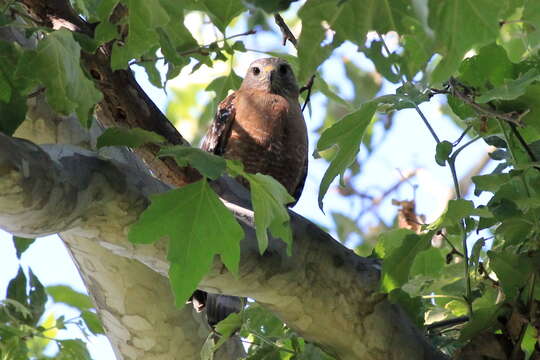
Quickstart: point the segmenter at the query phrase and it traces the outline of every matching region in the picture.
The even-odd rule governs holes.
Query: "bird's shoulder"
[[[238,96],[238,91],[232,93],[219,103],[217,109],[214,119],[203,140],[201,145],[201,149],[219,155],[223,154],[224,151],[227,144],[227,139],[230,133],[236,114],[236,103]]]

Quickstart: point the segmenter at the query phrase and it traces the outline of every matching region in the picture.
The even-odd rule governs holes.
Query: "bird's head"
[[[246,89],[257,89],[267,91],[287,97],[298,97],[299,93],[299,89],[293,72],[290,65],[283,59],[273,57],[258,59],[251,63],[242,84],[241,88]]]

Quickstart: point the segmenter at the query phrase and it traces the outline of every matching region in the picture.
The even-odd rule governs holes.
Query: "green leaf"
[[[170,147],[162,148],[158,154],[159,157],[169,156],[173,157],[180,166],[191,166],[195,168],[203,175],[211,179],[216,179],[222,175],[226,167],[225,159],[197,148],[186,146],[172,146]]]
[[[421,297],[412,297],[401,289],[398,288],[391,291],[388,295],[388,299],[391,303],[400,305],[417,327],[421,328],[424,322],[423,316],[424,310]]]
[[[215,79],[206,87],[205,91],[211,92],[215,92],[215,98],[218,102],[225,98],[228,94],[229,90],[235,90],[239,88],[242,82],[242,78],[240,78],[232,69],[229,74],[226,76],[219,77]]]
[[[326,32],[321,23],[325,21],[331,26],[338,21],[342,12],[345,7],[351,6],[350,4],[357,3],[352,1],[342,2],[336,7],[337,2],[333,0],[307,1],[299,11],[298,15],[302,21],[302,30],[297,44],[299,63],[299,71],[296,73],[299,83],[306,83],[311,76],[315,73],[318,67],[332,52],[342,42],[336,41],[321,47],[321,43],[325,40]],[[351,14],[357,14],[357,11]]]
[[[393,53],[387,56],[383,55],[383,41],[372,41],[371,46],[363,51],[369,59],[372,60],[378,72],[385,78],[391,82],[395,83],[399,83],[401,80],[400,74],[395,72],[396,66],[399,62],[399,57],[397,54]]]
[[[227,1],[217,0],[202,0],[198,2],[204,6],[205,11],[212,21],[220,31],[224,34],[226,28],[232,20],[246,9],[240,0],[231,0]]]
[[[474,312],[474,317],[468,322],[466,324],[461,331],[459,339],[463,341],[469,340],[482,331],[489,328],[495,324],[501,310],[501,305],[494,305],[490,307],[484,307],[479,309]]]
[[[480,238],[474,243],[469,260],[470,264],[470,266],[474,268],[478,267],[479,263],[479,261],[482,249],[484,246],[486,241],[484,238]]]
[[[214,334],[210,333],[201,348],[200,357],[201,360],[213,360],[214,358],[214,351],[215,345]]]
[[[380,234],[376,245],[374,249],[375,254],[380,258],[384,259],[392,254],[398,248],[402,245],[403,241],[407,236],[411,236],[416,235],[413,231],[406,229],[398,228],[400,229],[394,229],[384,232]]]
[[[510,61],[505,50],[494,43],[483,47],[479,50],[478,54],[472,57],[465,59],[460,66],[459,70],[460,74],[460,80],[476,88],[481,89],[496,87],[502,85],[505,79],[512,79],[514,76],[514,66]]]
[[[111,66],[113,70],[127,68],[129,60],[139,57],[158,44],[158,36],[155,30],[156,27],[166,24],[171,20],[166,10],[163,8],[160,0],[148,0],[144,1],[136,0],[121,0],[129,9],[127,17],[128,33],[125,43],[115,42],[113,48],[111,59]]]
[[[91,360],[91,357],[86,347],[86,344],[81,340],[57,340],[60,350],[57,356],[57,360]]]
[[[29,302],[29,306],[32,313],[32,319],[33,317],[32,325],[36,325],[43,314],[45,310],[45,304],[47,301],[47,296],[45,290],[43,286],[39,280],[34,274],[30,268],[29,270],[29,292],[28,296]]]
[[[2,69],[0,69],[0,102],[7,103],[10,101],[12,92],[11,86],[9,80],[6,75],[3,74]]]
[[[105,334],[105,333],[100,320],[96,313],[86,310],[81,312],[81,317],[89,330],[95,335],[101,334]]]
[[[26,251],[29,246],[36,240],[34,239],[25,238],[14,236],[12,238],[16,251],[17,258],[20,259],[22,254]]]
[[[435,32],[437,50],[443,57],[442,61],[438,64],[432,74],[433,83],[440,83],[447,80],[458,67],[465,53],[474,46],[486,44],[495,40],[499,33],[499,25],[501,9],[499,6],[493,6],[492,0],[457,0],[435,1],[431,0],[429,4],[429,25]]]
[[[421,103],[429,101],[429,96],[426,92],[422,91],[414,84],[410,82],[407,82],[396,90],[396,94],[394,96],[393,94],[381,96],[375,99],[381,104],[386,104],[388,105],[383,107],[388,111],[392,110],[400,110],[410,108],[414,108]]]
[[[141,146],[148,143],[162,143],[166,142],[166,139],[160,135],[156,133],[139,128],[130,129],[114,127],[106,129],[103,134],[98,137],[96,145],[98,149],[108,146],[127,146],[133,148]]]
[[[488,256],[490,260],[490,268],[496,273],[505,294],[508,299],[512,299],[517,295],[520,288],[524,287],[533,269],[533,265],[530,258],[525,255],[519,255],[507,250],[503,252],[493,251],[488,251]]]
[[[377,102],[367,102],[357,110],[345,116],[338,122],[323,132],[317,144],[316,151],[320,152],[336,146],[338,150],[325,173],[320,185],[318,198],[319,208],[323,208],[323,199],[333,180],[339,175],[343,176],[345,171],[354,161],[358,153],[364,132],[374,116],[377,106]]]
[[[222,345],[241,327],[243,322],[242,317],[239,313],[231,313],[223,320],[218,323],[215,327],[215,329],[221,336],[215,346],[214,351],[218,349]]]
[[[381,291],[388,292],[400,287],[408,281],[411,267],[417,255],[421,252],[430,248],[431,244],[431,238],[434,234],[431,231],[420,236],[415,234],[410,234],[403,238],[400,246],[394,249],[391,254],[387,255],[384,260],[382,272]]]
[[[58,285],[54,286],[48,286],[45,291],[52,297],[55,302],[63,303],[76,308],[80,310],[87,310],[94,307],[93,303],[88,295],[75,291],[71,287],[63,285]]]
[[[454,226],[458,224],[460,220],[472,215],[480,215],[489,216],[489,212],[484,209],[475,209],[473,202],[468,200],[458,199],[460,200],[450,200],[447,205],[447,208],[443,214],[436,220],[427,227],[431,230],[436,230],[445,227]]]
[[[75,112],[83,125],[89,127],[94,106],[101,100],[102,95],[95,87],[92,81],[86,77],[80,66],[80,55],[81,49],[79,45],[73,38],[71,31],[63,29],[47,34],[44,39],[39,41],[36,51],[26,51],[22,56],[16,70],[16,77],[26,79],[44,85],[46,89],[47,102],[58,112],[68,115]]]
[[[26,97],[20,95],[18,91],[12,91],[9,102],[4,102],[0,99],[0,132],[10,136],[14,134],[14,133],[20,125],[25,119],[27,111]]]
[[[492,174],[488,175],[484,175],[476,176],[472,177],[472,180],[475,185],[475,194],[478,195],[483,191],[488,191],[493,193],[497,191],[501,186],[510,180],[511,175],[507,174]]]
[[[24,306],[28,306],[27,285],[27,279],[25,274],[21,266],[19,266],[18,272],[15,278],[11,279],[8,284],[6,298],[13,300]]]
[[[209,270],[215,255],[219,254],[223,263],[232,273],[237,274],[240,252],[239,243],[244,235],[241,227],[232,214],[224,205],[211,188],[206,180],[202,180],[162,194],[151,196],[152,203],[141,215],[137,223],[130,228],[128,237],[131,242],[139,244],[151,243],[159,239],[165,238],[169,239],[168,259],[171,263],[169,274],[177,305],[182,306],[189,297],[201,279]]]
[[[260,254],[262,255],[268,246],[268,229],[272,235],[281,239],[287,244],[287,252],[290,256],[292,252],[292,232],[290,226],[290,217],[286,205],[295,201],[283,186],[276,180],[270,176],[258,173],[256,174],[250,174],[245,172],[241,163],[235,161],[227,160],[227,168],[231,176],[241,176],[249,182],[251,196],[254,212],[256,233],[258,241]]]
[[[437,278],[443,270],[445,263],[445,258],[441,252],[441,249],[432,247],[427,250],[421,252],[417,254],[411,266],[410,273],[411,278],[418,275],[422,275]]]
[[[494,100],[513,100],[524,94],[529,85],[534,82],[540,80],[540,73],[535,69],[531,69],[516,79],[509,80],[505,78],[504,84],[489,91],[485,92],[480,96],[475,99],[479,103],[485,103]]]
[[[453,149],[453,144],[447,141],[443,141],[439,143],[438,143],[436,147],[436,150],[435,159],[438,165],[443,166],[445,166],[448,159]]]
[[[281,11],[284,11],[288,9],[291,3],[298,0],[276,0],[272,1],[264,0],[244,0],[244,2],[254,7],[259,8],[269,13],[273,13]]]
[[[529,324],[528,324],[524,335],[521,344],[521,348],[525,353],[525,359],[530,359],[531,354],[535,351],[535,346],[537,342],[538,336],[538,330]]]

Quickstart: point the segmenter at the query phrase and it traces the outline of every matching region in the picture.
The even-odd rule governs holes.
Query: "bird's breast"
[[[283,97],[275,94],[254,92],[237,94],[235,119],[225,153],[226,157],[232,158],[242,161],[246,170],[251,173],[258,172],[272,176],[288,189],[290,193],[294,192],[301,176],[303,167],[307,157],[307,133],[305,124],[297,102],[295,104]]]

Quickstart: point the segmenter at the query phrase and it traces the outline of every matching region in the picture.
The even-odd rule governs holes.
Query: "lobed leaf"
[[[231,273],[237,273],[240,254],[239,242],[243,237],[243,230],[234,217],[213,191],[206,180],[202,179],[196,182],[166,193],[152,196],[152,203],[141,215],[138,221],[130,228],[128,237],[131,242],[138,244],[152,243],[160,239],[167,238],[169,242],[167,259],[171,262],[169,272],[171,285],[175,294],[177,306],[182,306],[189,297],[201,279],[209,270],[215,255],[220,255],[222,261]]]

